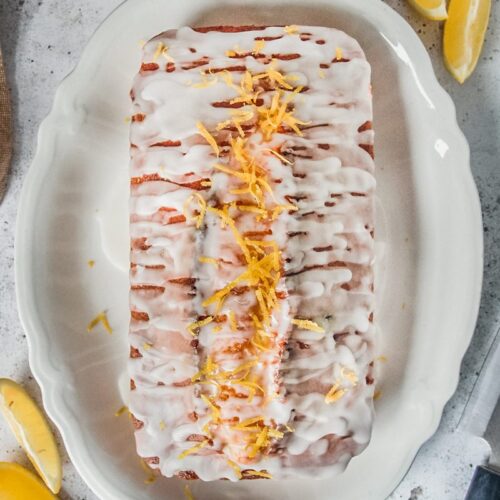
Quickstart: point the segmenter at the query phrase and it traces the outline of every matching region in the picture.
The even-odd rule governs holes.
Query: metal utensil
[[[498,333],[490,349],[463,416],[458,429],[470,432],[485,439],[491,447],[491,455],[487,466],[477,466],[466,496],[466,500],[500,500],[500,372],[500,338]]]

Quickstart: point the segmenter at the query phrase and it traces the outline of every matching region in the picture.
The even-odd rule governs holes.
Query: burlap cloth
[[[3,64],[2,53],[0,48],[0,202],[2,201],[6,188],[9,168],[12,150],[11,119],[11,109],[7,84]]]

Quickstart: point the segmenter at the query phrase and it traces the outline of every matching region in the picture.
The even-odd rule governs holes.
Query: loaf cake
[[[166,31],[144,44],[142,63],[132,87],[130,228],[131,244],[130,404],[138,453],[148,465],[165,476],[204,480],[309,477],[326,477],[343,470],[351,458],[368,446],[373,416],[374,300],[373,273],[374,245],[374,167],[370,67],[358,42],[344,33],[332,28],[305,26],[219,26]]]

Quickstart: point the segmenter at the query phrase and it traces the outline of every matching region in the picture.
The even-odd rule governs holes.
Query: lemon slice
[[[409,3],[422,15],[428,19],[438,21],[447,19],[446,0],[409,0]]]
[[[15,463],[0,462],[0,500],[25,500],[29,499],[44,500],[55,500],[56,498],[46,487],[40,479],[33,473],[21,466]]]
[[[479,59],[481,52],[488,23],[491,7],[491,0],[451,0],[449,7],[449,16],[444,28],[444,57],[447,68],[461,84],[471,75]]]
[[[9,379],[0,379],[0,409],[20,444],[24,449],[33,465],[53,493],[58,493],[61,486],[62,471],[60,457],[55,440],[45,417],[37,405],[20,385]]]

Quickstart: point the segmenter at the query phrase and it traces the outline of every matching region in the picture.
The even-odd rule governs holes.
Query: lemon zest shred
[[[184,495],[186,500],[195,500],[195,499],[189,487],[189,485],[185,485],[184,488]]]
[[[298,207],[294,205],[290,204],[291,205],[279,205],[273,208],[271,215],[272,220],[275,220],[282,212],[287,211],[297,211]]]
[[[261,477],[265,478],[272,479],[272,475],[264,471],[259,471],[251,469],[249,469],[245,471],[250,475]]]
[[[224,165],[218,164],[216,164],[212,167],[214,168],[230,175],[240,178],[244,180],[244,179],[248,178],[249,174],[246,174],[233,169]]]
[[[237,320],[236,322],[235,314],[233,310],[230,310],[229,313],[229,319],[230,327],[233,332],[237,331],[238,329]]]
[[[238,429],[247,427],[260,421],[264,421],[264,416],[259,416],[246,419],[239,423],[240,424],[235,425],[235,428],[239,428]]]
[[[250,254],[244,243],[243,238],[237,229],[234,221],[228,214],[221,210],[217,209],[213,207],[207,207],[208,211],[215,214],[219,216],[224,223],[227,224],[232,231],[238,244],[239,244],[245,257],[248,263],[250,260]]]
[[[255,426],[241,427],[243,428],[232,427],[234,428],[241,431],[255,434],[256,433],[260,432],[262,429],[262,427],[258,425],[253,425]]]
[[[253,338],[250,341],[252,345],[261,351],[265,352],[269,352],[270,350],[270,348],[268,348],[263,345]]]
[[[284,163],[288,164],[289,165],[293,165],[293,162],[292,162],[279,153],[273,149],[269,148],[265,148],[264,151],[268,151],[279,159]]]
[[[200,71],[201,79],[201,81],[197,83],[190,85],[194,88],[206,88],[218,83],[218,79],[217,75],[211,75],[211,78],[208,78],[206,73],[202,71]]]
[[[226,461],[229,466],[236,472],[238,479],[240,479],[242,478],[242,474],[241,469],[238,464],[237,464],[233,461],[229,459],[226,460]]]
[[[268,212],[264,209],[257,206],[249,205],[237,205],[237,209],[244,212],[251,212],[256,213],[260,215],[266,215]]]
[[[169,54],[168,50],[169,50],[168,46],[164,46],[164,47],[161,52],[161,54],[167,61],[172,63],[175,62],[174,58]]]
[[[188,332],[192,334],[191,335],[195,336],[196,335],[195,330],[202,328],[202,327],[207,325],[213,321],[215,317],[211,316],[208,316],[208,317],[202,320],[197,321],[190,323],[187,327]]]
[[[162,52],[164,50],[165,46],[162,42],[158,42],[157,47],[153,56],[153,61],[157,61],[158,58]]]
[[[216,392],[214,396],[216,398],[218,398],[222,390],[222,388],[220,384],[217,381],[213,380],[198,380],[197,383],[204,385],[212,385],[215,387],[216,391]]]
[[[257,390],[261,392],[263,396],[265,393],[264,389],[258,384],[254,382],[246,380],[241,380],[239,381],[235,381],[234,383],[243,387],[248,388],[249,392],[247,399],[251,402],[257,391]]]
[[[201,398],[210,409],[212,413],[212,420],[215,424],[216,423],[220,421],[220,417],[221,415],[219,407],[216,406],[207,396],[202,394]]]
[[[242,139],[245,135],[244,130],[240,125],[251,120],[254,118],[254,112],[252,111],[236,110],[235,112],[234,109],[231,113],[231,121],[237,129],[240,136]],[[227,122],[222,122],[225,123]]]
[[[268,441],[268,432],[269,428],[268,427],[264,427],[260,433],[259,433],[255,442],[252,446],[251,444],[251,449],[248,454],[249,459],[250,458],[255,458],[261,449],[263,448],[267,445]]]
[[[256,40],[254,45],[253,52],[255,54],[257,54],[261,52],[264,47],[265,47],[266,43],[264,40]]]
[[[105,311],[101,311],[87,326],[87,331],[90,332],[101,322],[104,328],[109,334],[113,334],[113,330],[110,325]]]
[[[218,123],[216,127],[216,130],[219,131],[225,128],[230,125],[231,125],[232,121],[233,120],[225,120],[225,121]]]
[[[144,484],[150,484],[156,481],[157,477],[149,466],[143,459],[140,459],[141,468],[147,473],[148,473],[148,477],[144,480]]]
[[[272,437],[279,439],[281,439],[284,437],[284,433],[275,429],[271,428],[269,428],[268,433],[269,436]]]
[[[347,380],[354,386],[358,384],[359,379],[357,375],[354,371],[342,366],[340,372],[342,378]]]
[[[232,370],[225,372],[225,375],[235,375],[236,373],[240,373],[240,372],[253,367],[257,365],[258,363],[258,359],[254,359],[252,360],[247,362],[240,365]]]
[[[257,81],[263,79],[269,79],[271,82],[288,90],[292,90],[293,88],[286,80],[286,78],[280,71],[276,70],[276,60],[273,60],[266,71],[255,75],[252,78],[252,80]]]
[[[211,264],[217,266],[219,266],[219,260],[215,258],[211,257],[204,256],[200,256],[198,259],[200,263],[204,263]]]
[[[284,27],[284,32],[289,35],[299,34],[298,33],[298,26],[294,25],[289,25]]]
[[[336,60],[338,60],[338,61],[343,59],[343,52],[341,48],[340,47],[336,47]]]
[[[115,413],[115,417],[119,417],[120,416],[126,412],[130,412],[129,411],[128,407],[124,405],[125,406],[120,407]]]
[[[324,333],[325,329],[316,323],[310,320],[307,320],[295,318],[291,320],[291,323],[297,326],[302,329],[312,331],[319,333]]]
[[[247,70],[244,75],[242,79],[242,83],[241,83],[243,91],[248,94],[252,92],[253,90],[253,82],[251,73]]]
[[[209,440],[207,439],[202,442],[195,445],[185,450],[180,454],[178,455],[178,459],[182,459],[189,455],[198,451],[209,444]]]
[[[214,79],[207,79],[205,78],[200,82],[192,84],[190,85],[194,88],[201,88],[199,89],[207,88],[217,83],[217,79],[213,78]]]
[[[340,384],[336,383],[335,383],[328,392],[325,396],[325,402],[328,404],[335,402],[339,400],[345,395],[346,391],[346,390],[340,387]]]
[[[95,263],[95,261],[93,260],[88,260],[87,264],[89,268],[90,268],[94,267]]]
[[[199,132],[205,139],[212,148],[217,156],[218,158],[220,154],[220,150],[218,145],[214,137],[213,136],[199,120],[196,124],[196,126],[199,131]]]
[[[196,222],[196,228],[199,229],[203,223],[204,218],[207,210],[207,204],[204,198],[198,193],[192,193],[185,201],[183,205],[183,213],[187,220]],[[197,201],[199,205],[199,214],[193,216],[189,215],[187,211],[189,205],[193,199]]]
[[[257,108],[258,116],[257,125],[263,135],[265,141],[269,141],[272,135],[279,130],[283,123],[290,127],[297,135],[302,136],[302,132],[297,125],[306,125],[311,122],[304,122],[293,116],[292,112],[288,110],[288,105],[293,97],[302,90],[302,87],[298,87],[287,96],[283,98],[283,93],[279,89],[274,95],[268,108],[264,106]]]

